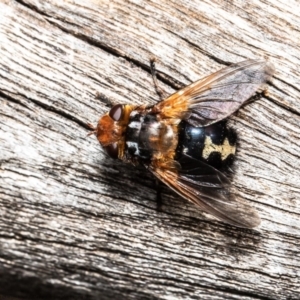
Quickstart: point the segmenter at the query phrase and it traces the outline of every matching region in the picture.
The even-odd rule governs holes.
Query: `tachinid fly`
[[[260,225],[260,218],[256,210],[233,195],[230,191],[230,182],[224,172],[232,163],[236,149],[236,133],[226,125],[226,119],[258,92],[263,92],[265,83],[273,76],[274,69],[271,63],[263,60],[248,60],[232,65],[193,83],[154,105],[150,106],[114,105],[110,111],[101,118],[93,132],[109,156],[135,165],[142,164],[160,180],[181,196],[191,201],[205,211],[230,224],[241,227],[252,228]]]

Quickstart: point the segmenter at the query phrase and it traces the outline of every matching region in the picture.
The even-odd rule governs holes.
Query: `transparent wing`
[[[182,197],[194,203],[203,210],[232,225],[240,227],[252,228],[258,226],[260,223],[260,218],[255,209],[243,202],[237,200],[229,190],[230,183],[227,177],[217,170],[203,162],[194,159],[188,156],[183,156],[179,161],[181,168],[180,170],[170,169],[166,169],[150,166],[150,171],[159,179]]]
[[[250,98],[257,92],[262,91],[265,83],[269,80],[274,73],[274,68],[271,63],[263,60],[248,60],[229,66],[215,73],[195,82],[172,95],[163,101],[157,104],[156,107],[161,114],[167,118],[177,118],[184,119],[195,127],[204,126],[211,124],[226,118],[238,109]]]

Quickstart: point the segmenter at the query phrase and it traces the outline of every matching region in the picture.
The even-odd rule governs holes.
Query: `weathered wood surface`
[[[300,36],[299,3],[295,1],[177,1],[42,1],[34,0],[8,1],[2,0],[0,4],[0,253],[0,294],[29,299],[273,299],[299,299],[300,251],[300,79]],[[153,103],[157,100],[149,70],[149,57],[157,56],[160,85],[169,92],[231,63],[248,58],[270,58],[277,70],[267,96],[244,108],[231,120],[240,135],[240,147],[234,180],[235,193],[256,207],[262,217],[262,225],[256,230],[245,230],[229,226],[200,211],[165,188],[163,192],[163,212],[156,212],[156,193],[152,177],[143,170],[112,161],[105,156],[94,137],[87,138],[87,122],[96,123],[100,115],[107,111],[104,97],[96,97],[98,92],[114,102],[133,103]]]

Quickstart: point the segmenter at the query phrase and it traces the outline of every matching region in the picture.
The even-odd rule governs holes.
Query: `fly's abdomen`
[[[226,121],[221,121],[206,127],[194,127],[183,120],[179,125],[179,134],[178,145],[176,151],[177,156],[179,159],[182,153],[186,154],[196,159],[201,160],[216,168],[217,169],[226,171],[232,164],[235,157],[237,136],[234,130],[226,127]]]

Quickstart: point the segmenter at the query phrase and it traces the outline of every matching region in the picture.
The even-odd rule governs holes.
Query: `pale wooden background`
[[[299,299],[300,251],[300,85],[299,75],[300,53],[299,1],[188,1],[96,0],[84,1],[34,0],[8,1],[2,0],[0,6],[0,295],[27,299]],[[149,68],[149,57],[156,56],[161,86],[170,93],[180,87],[234,62],[249,58],[269,58],[277,70],[269,89],[269,96],[247,106],[231,119],[232,124],[240,134],[240,147],[234,180],[235,193],[256,207],[262,217],[262,225],[256,230],[245,230],[229,226],[200,211],[165,188],[163,192],[163,212],[156,212],[156,192],[152,177],[141,168],[137,169],[111,160],[106,157],[94,137],[87,138],[87,122],[96,123],[100,115],[107,111],[106,100],[124,103],[155,103],[158,99],[154,90]]]

